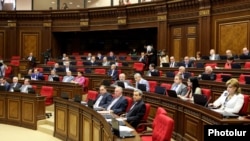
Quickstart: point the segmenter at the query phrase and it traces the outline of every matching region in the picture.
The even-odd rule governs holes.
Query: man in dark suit
[[[141,62],[145,64],[147,63],[147,57],[146,57],[144,52],[141,52],[141,55],[139,59],[139,62]]]
[[[160,75],[158,70],[156,69],[155,68],[155,64],[150,64],[149,67],[149,69],[146,75],[146,76],[159,76]],[[153,72],[153,75],[152,74]]]
[[[247,47],[244,47],[242,50],[242,54],[240,55],[240,59],[250,59],[250,55],[249,51]]]
[[[20,89],[22,85],[21,83],[18,83],[18,77],[13,77],[12,82],[10,85],[10,87],[9,91],[12,92],[15,90],[13,89]]]
[[[169,67],[171,68],[178,67],[178,63],[174,61],[176,60],[175,59],[174,56],[171,56],[170,59]]]
[[[89,62],[89,65],[92,66],[97,66],[98,64],[96,61],[96,57],[94,56],[92,56]]]
[[[31,80],[44,80],[44,77],[42,73],[41,74],[37,68],[35,70],[34,68],[34,73],[31,74]]]
[[[193,61],[191,61],[187,55],[186,57],[185,55],[184,60],[183,62],[178,65],[180,66],[184,66],[186,68],[193,67]]]
[[[116,70],[116,66],[117,65],[113,64],[112,63],[111,68],[112,69],[108,70],[108,76],[111,76],[112,78],[112,80],[116,81],[118,78],[118,71]]]
[[[126,108],[128,104],[127,100],[126,99],[122,94],[123,90],[121,87],[117,86],[115,89],[113,98],[111,102],[107,107],[106,110],[109,110],[115,114],[120,115],[124,113],[125,113]]]
[[[134,102],[130,109],[125,115],[125,121],[126,119],[128,123],[135,128],[136,128],[138,124],[139,124],[143,117],[145,113],[146,109],[145,103],[143,102],[142,98],[143,94],[142,91],[138,90],[134,90],[133,94],[133,98]]]
[[[36,65],[36,58],[34,57],[32,51],[27,58],[27,59],[29,62],[30,68],[34,68]]]
[[[71,71],[72,72],[76,72],[76,68],[71,66],[70,67],[70,62],[65,62],[64,69],[63,67],[63,72]]]
[[[5,90],[8,91],[9,91],[10,87],[10,84],[5,80],[7,79],[1,76],[0,77],[0,84],[1,86],[5,86]]]
[[[94,108],[100,107],[103,108],[107,108],[107,106],[111,103],[112,99],[112,95],[111,94],[107,92],[106,86],[102,85],[99,87],[100,93],[97,98],[94,104]]]
[[[212,67],[211,66],[207,66],[206,65],[205,70],[202,74],[198,75],[198,78],[207,80],[215,80],[216,79],[216,75],[213,71]],[[205,78],[201,78],[204,76],[202,75],[206,75],[209,76]]]

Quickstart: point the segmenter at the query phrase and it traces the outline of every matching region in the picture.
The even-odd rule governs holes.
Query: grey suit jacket
[[[32,86],[30,85],[22,85],[20,89],[20,92],[24,93],[28,93],[28,88],[32,88]]]
[[[183,95],[184,96],[187,92],[188,90],[186,85],[182,83],[180,85],[179,83],[179,87],[177,84],[173,83],[175,84],[172,84],[171,90],[174,90],[174,88],[178,87],[177,88],[176,90],[175,88],[175,90],[177,94],[178,95]]]

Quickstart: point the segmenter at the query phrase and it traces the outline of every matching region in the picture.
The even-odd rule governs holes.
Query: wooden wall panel
[[[82,141],[90,141],[93,139],[91,137],[93,136],[88,136],[92,134],[94,133],[91,133],[92,126],[90,125],[92,124],[91,119],[90,121],[88,117],[84,118],[84,115],[83,117],[83,128],[82,133],[83,137]],[[87,129],[89,130],[86,130]]]
[[[194,38],[188,38],[187,41],[187,56],[195,56],[196,48],[196,39]]]
[[[21,108],[20,106],[21,104],[19,100],[9,100],[8,103],[9,104],[8,107],[8,118],[9,120],[13,120],[20,121],[21,117],[20,108]]]
[[[41,36],[41,32],[38,31],[34,32],[21,31],[20,34],[21,41],[19,50],[20,48],[21,56],[23,57],[27,57],[31,51],[32,53],[33,51],[33,55],[36,57],[40,57],[41,56],[40,49],[41,51],[40,44]]]
[[[35,107],[34,102],[24,101],[22,101],[22,106],[23,104],[22,109],[22,121],[26,122],[33,123],[35,122],[35,118],[33,114],[31,113],[34,113],[35,109],[33,108]]]
[[[79,132],[78,134],[79,128],[79,117],[78,112],[74,111],[69,111],[69,117],[68,117],[69,119],[68,124],[69,122],[68,127],[68,135],[69,139],[74,140],[79,140]]]
[[[62,135],[65,135],[66,137],[67,133],[67,124],[65,123],[69,122],[67,120],[67,111],[65,109],[61,108],[57,108],[55,111],[56,116],[59,117],[60,117],[55,124],[55,130]]]
[[[187,122],[183,125],[186,125],[184,128],[185,137],[188,138],[190,138],[190,140],[194,140],[198,138],[199,138],[200,134],[199,124],[200,126],[199,120],[198,120],[193,117],[189,116],[185,116],[185,120],[183,120]]]
[[[248,43],[249,35],[249,21],[238,21],[240,22],[235,22],[225,23],[219,24],[219,54],[225,54],[225,53],[227,49],[231,49],[233,53],[240,54],[242,53],[241,50],[243,47],[247,47]]]
[[[4,119],[5,117],[5,102],[4,98],[0,98],[0,119]]]
[[[1,30],[0,31],[0,59],[5,57],[5,31]]]
[[[174,56],[176,61],[179,61],[181,58],[180,52],[181,50],[181,39],[174,39],[173,50],[173,56]]]

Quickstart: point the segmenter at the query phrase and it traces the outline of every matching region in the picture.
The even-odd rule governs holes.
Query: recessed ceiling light
[[[74,4],[71,2],[69,2],[69,4]]]
[[[92,2],[90,1],[92,0],[88,0],[88,3]]]
[[[55,4],[54,0],[53,2],[52,0],[51,4]]]
[[[80,7],[80,5],[75,6],[78,7]]]

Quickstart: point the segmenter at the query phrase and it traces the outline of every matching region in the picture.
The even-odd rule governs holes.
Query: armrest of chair
[[[152,133],[146,133],[145,134],[144,132],[138,135],[142,136],[152,136]]]
[[[138,123],[137,128],[139,128],[141,126],[146,126],[152,128],[152,123],[150,122],[144,122],[139,124]]]

